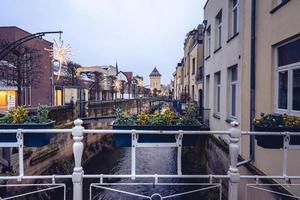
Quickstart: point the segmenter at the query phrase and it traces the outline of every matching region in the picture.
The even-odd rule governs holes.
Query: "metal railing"
[[[207,179],[210,185],[217,184],[213,181],[219,179],[228,181],[228,200],[238,200],[238,188],[241,179],[250,179],[254,180],[258,183],[260,180],[271,179],[280,179],[284,180],[295,179],[300,179],[300,176],[291,176],[287,175],[287,168],[288,164],[287,160],[287,151],[290,149],[295,149],[295,147],[289,145],[289,139],[291,135],[300,135],[300,133],[285,132],[281,133],[277,132],[246,132],[241,130],[234,126],[237,124],[232,123],[233,127],[226,131],[161,131],[127,130],[100,130],[84,129],[82,120],[78,119],[74,121],[75,126],[71,129],[39,129],[31,130],[27,129],[7,130],[0,130],[0,133],[7,133],[16,134],[17,142],[0,143],[0,147],[17,147],[19,150],[19,174],[12,176],[0,176],[0,180],[14,180],[18,181],[29,180],[48,180],[52,181],[52,186],[56,186],[65,187],[55,183],[59,180],[66,179],[71,179],[73,184],[73,200],[83,200],[83,179],[87,179],[96,178],[100,180],[98,184],[92,184],[90,188],[98,188],[107,189],[104,179],[133,179],[131,180],[147,178],[150,179],[152,184],[166,184],[162,180],[171,178],[182,179]],[[43,133],[72,133],[73,139],[73,153],[75,164],[72,174],[64,175],[48,175],[32,176],[24,174],[23,148],[24,146],[23,139],[23,135],[29,133],[34,133],[38,134]],[[83,170],[82,163],[83,150],[84,150],[83,138],[85,134],[131,134],[132,138],[131,155],[131,173],[119,175],[111,174],[85,174]],[[204,135],[225,135],[229,136],[229,155],[230,165],[227,174],[213,175],[187,175],[181,173],[181,161],[182,137],[189,134]],[[283,171],[281,175],[260,176],[258,175],[241,175],[237,166],[240,147],[240,141],[241,135],[282,135],[285,139],[283,151],[284,156],[283,163]],[[136,174],[135,163],[137,147],[145,148],[150,147],[176,147],[178,150],[177,165],[177,174]],[[139,134],[173,134],[176,138],[176,143],[140,143],[138,139]],[[155,198],[166,199],[159,194]],[[153,199],[148,195],[146,199]],[[10,199],[10,197],[5,197],[5,198]],[[2,185],[3,187],[7,185]]]

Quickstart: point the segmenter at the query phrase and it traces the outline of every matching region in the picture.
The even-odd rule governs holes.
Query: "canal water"
[[[105,182],[119,183],[119,186],[110,186],[109,188],[146,196],[150,196],[157,193],[163,196],[173,195],[203,188],[203,186],[187,185],[173,185],[180,183],[191,183],[200,180],[176,179],[162,179],[161,181],[169,184],[161,186],[153,185],[154,179],[138,179],[134,180],[128,179],[106,179]],[[177,174],[177,148],[138,148],[136,152],[136,174]],[[111,149],[106,149],[89,160],[84,167],[85,174],[131,174],[131,148],[113,148]],[[204,166],[203,157],[204,152],[194,147],[184,147],[182,156],[183,164],[182,168],[183,174],[206,174],[206,170]],[[147,199],[141,197],[125,194],[100,188],[92,188],[92,199],[103,200],[115,200],[120,199],[124,200],[143,199]],[[194,200],[203,199],[204,195],[209,200],[219,199],[219,194],[218,189],[211,189],[213,190],[191,193],[192,194],[180,195],[179,197],[167,198],[174,200]],[[90,183],[99,183],[100,179],[90,179],[84,181],[84,199],[89,199]],[[98,122],[96,123],[91,123],[89,128],[98,128],[102,124]],[[133,183],[151,183],[146,185],[142,184],[136,185],[130,185]],[[160,199],[158,195],[154,195],[153,200]]]

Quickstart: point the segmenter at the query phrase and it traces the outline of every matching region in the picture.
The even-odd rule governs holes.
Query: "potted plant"
[[[50,129],[54,127],[54,121],[51,121],[48,117],[49,112],[46,106],[39,106],[36,115],[30,116],[27,110],[23,109],[25,108],[21,106],[16,109],[9,111],[5,116],[0,118],[0,129]],[[24,136],[24,145],[30,147],[40,147],[49,144],[52,134],[50,133],[25,133]],[[17,134],[3,133],[0,136],[0,142],[17,142],[16,135]]]
[[[209,127],[204,124],[201,124],[197,119],[197,113],[194,107],[190,106],[186,111],[184,115],[180,116],[176,116],[174,112],[169,108],[166,109],[161,112],[156,111],[153,115],[148,114],[147,112],[143,111],[137,116],[131,116],[119,109],[116,110],[116,114],[117,118],[113,125],[113,129],[118,130],[176,130],[174,131],[182,130],[186,131],[199,130],[209,130]],[[176,142],[175,134],[139,134],[139,137],[138,141],[144,143],[159,143]],[[131,146],[131,134],[114,134],[114,139],[116,146],[121,147],[126,147]],[[183,145],[193,145],[200,136],[194,134],[190,134],[183,137]]]
[[[293,116],[289,116],[286,114],[280,115],[282,114],[266,114],[262,113],[260,117],[261,118],[254,118],[253,122],[254,128],[255,131],[262,132],[300,132],[300,118],[298,117]],[[277,135],[257,135],[255,136],[258,145],[264,148],[269,148],[278,149],[283,147],[283,136]],[[290,139],[290,145],[300,145],[300,136],[291,136]]]

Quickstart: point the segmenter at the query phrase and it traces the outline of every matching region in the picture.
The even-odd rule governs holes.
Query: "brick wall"
[[[51,78],[50,80],[52,69],[52,64],[49,52],[44,49],[52,49],[52,43],[45,40],[36,38],[27,42],[23,44],[24,46],[38,50],[41,55],[41,57],[37,66],[41,72],[36,75],[40,76],[40,80],[38,84],[32,86],[31,106],[34,107],[38,106],[38,104],[47,105],[51,105],[51,100],[52,96],[51,89]],[[10,27],[0,27],[0,40],[9,42],[13,42],[17,40],[31,34],[17,27],[12,26]]]

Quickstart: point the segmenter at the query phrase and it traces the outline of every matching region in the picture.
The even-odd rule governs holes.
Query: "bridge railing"
[[[71,179],[73,184],[73,200],[83,200],[83,179],[99,178],[101,184],[103,184],[105,178],[114,179],[132,179],[132,180],[145,178],[152,179],[152,184],[161,184],[163,179],[168,179],[172,178],[181,179],[207,179],[212,184],[215,179],[222,179],[228,181],[228,200],[237,200],[240,181],[242,179],[250,179],[258,181],[268,179],[281,179],[283,180],[296,179],[300,180],[300,176],[288,176],[286,172],[288,163],[287,160],[287,156],[284,156],[283,164],[284,168],[283,173],[280,175],[261,176],[257,175],[241,175],[237,166],[240,147],[240,141],[241,135],[279,135],[288,138],[292,135],[300,135],[300,133],[294,133],[286,132],[282,133],[274,132],[244,132],[239,129],[232,124],[233,127],[226,131],[166,131],[122,130],[100,130],[84,129],[82,120],[78,119],[74,122],[75,126],[71,129],[40,129],[31,130],[27,129],[9,130],[0,130],[0,133],[7,133],[16,134],[17,142],[5,143],[0,143],[0,147],[15,147],[19,148],[19,174],[10,176],[0,176],[0,180],[13,180],[17,181],[32,180],[50,180],[55,187],[55,185],[62,186],[55,183],[59,180],[66,179]],[[135,170],[136,148],[158,147],[174,147],[178,148],[178,154],[177,167],[181,167],[181,157],[182,137],[189,134],[206,135],[225,135],[229,136],[229,158],[230,164],[227,174],[193,175],[181,174],[179,169],[177,174],[164,174],[160,175],[156,174],[136,174]],[[72,133],[73,139],[73,153],[75,164],[72,174],[58,175],[45,175],[33,176],[24,174],[23,151],[24,144],[23,141],[23,135],[29,133],[34,133],[38,134],[43,133]],[[83,140],[86,134],[132,134],[131,161],[131,173],[118,175],[114,174],[85,174],[83,170],[82,161],[84,146]],[[176,143],[139,143],[138,138],[139,134],[163,134],[172,134],[176,135]],[[284,154],[290,149],[288,148],[283,148]],[[0,197],[3,199],[13,199],[13,197]],[[27,195],[27,193],[22,195]]]

